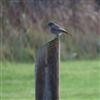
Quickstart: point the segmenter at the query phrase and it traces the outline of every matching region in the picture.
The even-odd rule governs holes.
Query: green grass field
[[[60,100],[100,100],[100,62],[98,61],[69,61],[67,62],[62,62],[60,68]],[[0,85],[1,92],[0,93],[0,100],[35,100],[35,93],[34,91],[35,87],[34,70],[34,65],[32,64],[27,64],[13,63],[9,63],[5,62],[7,63],[0,63],[1,64],[0,75],[1,80]]]

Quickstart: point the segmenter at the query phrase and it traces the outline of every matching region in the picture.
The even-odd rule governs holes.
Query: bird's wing
[[[60,27],[59,28],[59,29],[66,32],[66,30],[64,28]]]
[[[62,30],[60,31],[68,35],[73,36],[71,34],[64,29],[60,27],[59,30]]]
[[[73,36],[63,28],[57,24],[55,23],[52,28],[57,31],[66,33],[67,34],[71,36]]]
[[[57,25],[59,24],[54,23],[54,27],[53,25],[54,28],[58,29],[62,26]]]
[[[55,23],[53,27],[51,28],[55,28],[57,30],[62,31],[66,31],[66,30],[57,24]]]
[[[61,30],[67,31],[59,25],[55,23],[55,27],[60,29]]]

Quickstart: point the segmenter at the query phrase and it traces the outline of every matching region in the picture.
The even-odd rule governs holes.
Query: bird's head
[[[54,23],[53,22],[49,22],[48,25],[50,27],[54,25]]]

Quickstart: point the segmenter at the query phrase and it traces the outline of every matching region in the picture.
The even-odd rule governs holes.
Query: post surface
[[[36,96],[36,100],[59,100],[59,54],[60,56],[59,51],[59,39],[58,37],[49,42],[40,49],[38,53],[35,69],[37,70],[35,70],[36,72],[35,76],[36,80],[36,90],[35,88],[36,92],[35,90]]]

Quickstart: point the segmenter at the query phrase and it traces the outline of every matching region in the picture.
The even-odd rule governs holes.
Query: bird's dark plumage
[[[49,21],[48,26],[51,32],[52,33],[58,36],[62,34],[63,33],[67,33],[65,34],[72,35],[70,34],[64,29],[60,26],[55,23],[51,22],[50,23]]]

